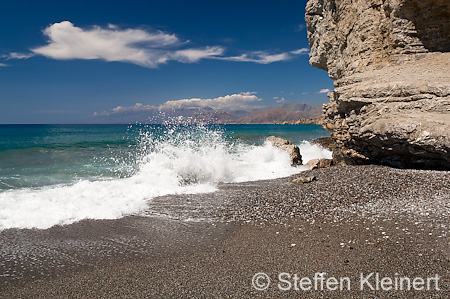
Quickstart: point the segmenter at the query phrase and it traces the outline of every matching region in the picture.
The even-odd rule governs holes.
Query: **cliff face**
[[[328,71],[331,78],[335,79],[335,90],[328,94],[331,103],[324,105],[324,127],[331,132],[337,146],[333,156],[337,162],[349,164],[360,163],[380,163],[403,166],[450,169],[450,52],[450,1],[446,0],[310,0],[307,5],[306,14],[309,41],[311,46],[310,61],[311,65]]]

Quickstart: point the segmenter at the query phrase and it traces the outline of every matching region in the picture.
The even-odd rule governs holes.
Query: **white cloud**
[[[305,48],[297,50],[275,54],[269,54],[263,51],[256,51],[243,54],[239,56],[223,57],[216,57],[216,59],[221,59],[230,61],[251,62],[262,64],[269,64],[275,62],[284,61],[293,59],[297,55],[309,53],[309,49]]]
[[[290,52],[295,55],[308,54],[310,51],[310,49],[306,48],[303,48],[299,49],[296,50]]]
[[[26,59],[36,55],[41,55],[53,59],[62,60],[81,59],[92,60],[97,59],[112,62],[110,61],[133,63],[144,67],[155,68],[159,65],[171,61],[176,61],[184,63],[194,63],[204,59],[214,59],[232,61],[250,62],[265,64],[293,59],[297,55],[307,54],[310,50],[305,48],[274,54],[263,51],[246,52],[238,56],[224,56],[225,48],[221,46],[208,46],[196,48],[185,47],[190,42],[181,40],[176,35],[160,31],[146,31],[142,29],[122,29],[113,24],[109,24],[105,27],[95,26],[88,28],[80,28],[68,21],[50,24],[43,32],[48,39],[48,44],[40,47],[33,48],[30,53],[21,53],[13,52],[2,57],[9,59]]]
[[[276,103],[285,103],[286,102],[285,98],[283,98],[281,99],[276,101]]]
[[[321,89],[321,90],[316,93],[324,94],[327,93],[331,91],[330,89]]]
[[[275,62],[287,60],[291,58],[288,53],[274,54],[268,54],[264,52],[260,51],[256,52],[254,52],[243,54],[239,56],[224,57],[223,60],[233,61],[246,62],[252,62],[262,64],[267,64]]]
[[[176,51],[173,55],[175,61],[176,60],[182,62],[190,62],[188,63],[200,61],[199,60],[201,59],[208,58],[213,58],[223,54],[224,50],[222,47],[215,46],[217,47],[207,47],[203,49],[189,49]]]
[[[120,30],[116,25],[109,24],[107,29],[96,26],[90,29],[84,29],[74,26],[71,22],[66,21],[51,25],[44,30],[44,34],[49,38],[49,44],[42,47],[31,49],[33,53],[60,60],[75,59],[99,59],[107,61],[115,61],[128,62],[147,67],[157,67],[158,64],[165,63],[170,60],[192,63],[205,58],[211,58],[217,55],[222,55],[224,50],[220,47],[207,47],[198,49],[194,48],[175,51],[170,48],[178,46],[182,43],[174,34],[170,34],[159,31],[150,33],[140,29],[128,29]]]
[[[99,112],[95,112],[94,111],[93,116],[107,116],[107,115],[123,113],[134,112],[148,111],[158,109],[158,107],[157,106],[149,105],[144,105],[141,103],[136,103],[134,106],[130,106],[126,107],[122,106],[118,106],[112,109],[108,112],[107,111]]]
[[[35,55],[32,53],[22,53],[12,52],[7,55],[4,55],[2,56],[9,60],[10,59],[27,59],[32,57]]]
[[[157,108],[157,107],[150,105],[144,105],[141,103],[136,103],[135,106],[128,107],[118,106],[117,107],[112,109],[112,113],[135,112],[149,110],[151,110]]]
[[[176,109],[198,107],[209,107],[215,110],[236,110],[254,108],[248,104],[254,102],[261,101],[254,92],[243,92],[238,94],[226,95],[226,96],[209,99],[202,99],[198,98],[184,99],[172,101],[168,101],[159,107],[162,109]]]
[[[137,103],[133,106],[123,107],[125,106],[118,106],[112,109],[108,113],[107,111],[99,112],[95,112],[92,116],[105,116],[115,114],[133,112],[138,112],[154,110],[173,110],[187,108],[211,108],[215,110],[245,110],[260,107],[249,105],[252,103],[261,101],[254,92],[243,92],[241,93],[228,95],[220,97],[208,99],[195,98],[167,101],[163,104],[159,106],[145,105],[141,103]]]
[[[6,67],[9,65],[2,63],[0,63],[0,67]]]

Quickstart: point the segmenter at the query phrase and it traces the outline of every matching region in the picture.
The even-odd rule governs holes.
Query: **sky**
[[[289,102],[296,103],[304,102],[317,105],[327,102],[326,92],[333,89],[332,81],[324,71],[311,67],[308,62],[309,49],[304,18],[306,1],[298,0],[263,1],[243,0],[211,1],[137,0],[117,1],[2,1],[0,13],[0,124],[31,123],[94,123],[97,116],[155,107],[209,106],[215,109],[233,109],[243,105],[249,107],[274,106]]]

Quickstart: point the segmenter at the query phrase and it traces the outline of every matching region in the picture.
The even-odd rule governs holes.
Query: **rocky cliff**
[[[331,103],[324,105],[324,127],[331,132],[337,147],[333,154],[336,162],[348,164],[361,163],[377,163],[410,167],[450,169],[450,52],[450,1],[446,0],[310,0],[305,8],[309,42],[311,47],[310,60],[311,65],[327,71],[335,81],[335,90],[328,94]]]

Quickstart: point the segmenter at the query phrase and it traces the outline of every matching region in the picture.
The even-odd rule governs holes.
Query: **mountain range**
[[[313,105],[306,103],[299,103],[295,104],[287,103],[274,107],[262,107],[251,109],[250,111],[242,110],[215,110],[209,107],[194,107],[174,109],[148,108],[150,109],[135,111],[128,111],[105,115],[98,115],[93,118],[94,123],[147,123],[156,124],[178,119],[188,119],[193,122],[200,122],[230,124],[270,124],[303,123],[320,123],[320,118],[322,109],[321,105]]]

